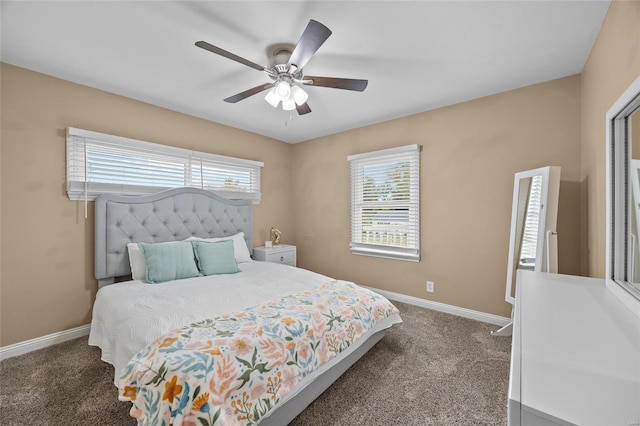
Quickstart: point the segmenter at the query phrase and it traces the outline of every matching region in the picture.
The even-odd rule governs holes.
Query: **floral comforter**
[[[309,291],[280,298],[241,312],[219,316],[178,329],[157,340],[138,353],[123,370],[119,382],[119,399],[134,402],[130,414],[138,420],[138,425],[255,425],[287,395],[305,377],[334,358],[381,320],[399,312],[390,302],[380,295],[351,283],[340,281],[334,281]]]

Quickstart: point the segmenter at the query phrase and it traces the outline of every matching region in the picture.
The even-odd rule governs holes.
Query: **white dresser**
[[[255,247],[253,250],[253,256],[255,260],[262,261],[285,264],[291,266],[296,266],[296,246],[281,244],[271,247]]]
[[[518,280],[514,324],[508,407],[510,426],[525,425],[541,426],[574,424],[578,425],[635,426],[640,425],[640,320],[605,287],[604,280],[563,275],[521,271]]]

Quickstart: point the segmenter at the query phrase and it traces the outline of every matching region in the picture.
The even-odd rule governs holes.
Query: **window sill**
[[[351,253],[355,255],[366,256],[413,262],[420,262],[420,253],[415,251],[411,251],[404,249],[395,250],[392,248],[383,248],[379,247],[373,248],[355,247],[351,247]]]

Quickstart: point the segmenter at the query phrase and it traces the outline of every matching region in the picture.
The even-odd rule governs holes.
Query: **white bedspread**
[[[238,264],[242,272],[235,274],[192,278],[159,284],[150,284],[140,281],[129,281],[110,285],[99,290],[94,305],[89,344],[102,348],[102,359],[115,367],[114,384],[122,369],[134,355],[154,340],[177,328],[217,315],[239,311],[284,295],[312,289],[333,279],[306,270],[272,263],[254,261]]]

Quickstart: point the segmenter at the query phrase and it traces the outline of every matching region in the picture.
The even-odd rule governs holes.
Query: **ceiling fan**
[[[258,70],[266,73],[273,81],[247,90],[227,98],[223,100],[230,103],[235,103],[261,92],[270,89],[265,98],[269,104],[277,108],[282,101],[282,109],[289,111],[295,109],[301,116],[312,111],[307,103],[308,95],[298,84],[358,91],[363,92],[368,84],[367,80],[312,76],[303,74],[303,68],[319,48],[328,38],[333,33],[326,26],[314,20],[310,20],[294,49],[281,48],[274,52],[274,64],[267,68],[213,45],[203,41],[195,42],[196,46]]]

